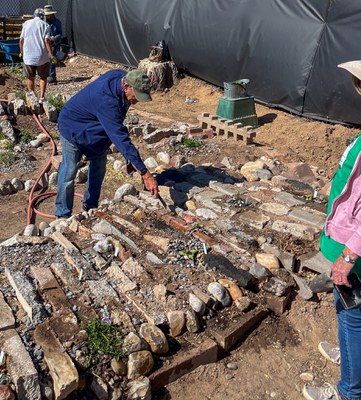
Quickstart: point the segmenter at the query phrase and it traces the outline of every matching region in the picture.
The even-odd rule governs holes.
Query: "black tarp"
[[[361,117],[358,111],[361,107],[361,99],[353,89],[350,76],[346,71],[337,68],[338,63],[361,58],[359,40],[361,36],[361,3],[354,0],[112,0],[102,1],[96,0],[55,0],[51,3],[57,8],[66,3],[71,9],[71,27],[76,50],[84,54],[122,63],[129,66],[136,66],[139,60],[148,56],[151,46],[162,39],[167,41],[172,56],[177,66],[206,81],[218,85],[241,78],[250,78],[249,93],[255,96],[258,101],[308,117],[361,125]]]

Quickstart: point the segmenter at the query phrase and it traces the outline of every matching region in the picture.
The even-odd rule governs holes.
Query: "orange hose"
[[[49,138],[51,143],[52,149],[51,157],[46,165],[36,180],[31,190],[29,197],[29,201],[27,213],[27,225],[31,223],[33,212],[38,215],[42,216],[46,218],[55,218],[56,216],[52,214],[43,213],[36,209],[35,206],[36,202],[43,197],[56,195],[57,192],[46,192],[33,197],[33,195],[38,183],[44,174],[51,168],[52,162],[52,157],[57,154],[57,150],[55,142],[50,134],[41,123],[35,113],[30,109],[31,112],[34,119],[40,128]],[[82,199],[84,195],[77,193],[73,195]]]
[[[44,174],[50,170],[52,163],[52,157],[57,154],[57,150],[55,142],[50,134],[41,123],[35,113],[29,108],[35,121],[43,132],[49,137],[51,143],[52,149],[51,156],[45,167],[43,169],[38,177],[35,181],[34,185],[31,190],[29,196],[28,206],[27,213],[27,226],[31,223],[33,215],[33,211],[36,214],[46,218],[55,218],[56,216],[52,214],[47,214],[41,212],[35,208],[36,202],[40,199],[47,196],[54,196],[58,192],[48,192],[42,193],[34,197],[33,196],[38,183]],[[84,195],[77,193],[73,195],[82,199]],[[0,102],[8,102],[8,99],[0,99]]]

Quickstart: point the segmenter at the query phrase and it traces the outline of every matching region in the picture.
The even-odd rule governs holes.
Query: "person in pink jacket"
[[[320,343],[319,349],[324,356],[340,364],[341,377],[337,385],[326,384],[322,387],[304,387],[303,394],[307,400],[361,400],[361,302],[357,306],[357,296],[361,294],[361,242],[361,134],[353,139],[343,154],[332,182],[325,225],[320,241],[320,247],[324,256],[333,263],[331,269],[333,282],[335,286],[334,295],[338,324],[338,331],[339,347],[332,346],[324,342]],[[361,95],[361,61],[351,61],[338,66],[350,72],[355,89]],[[354,302],[351,308],[343,299],[343,292],[350,292],[353,296]],[[331,358],[332,353],[337,357]]]

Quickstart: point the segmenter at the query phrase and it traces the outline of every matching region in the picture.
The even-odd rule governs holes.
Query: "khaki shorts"
[[[37,72],[40,78],[40,79],[45,80],[49,76],[50,66],[50,62],[48,62],[40,66],[23,65],[23,69],[25,77],[28,78],[35,78]]]

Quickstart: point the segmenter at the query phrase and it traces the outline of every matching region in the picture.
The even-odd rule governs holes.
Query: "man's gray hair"
[[[34,11],[33,15],[34,17],[38,17],[42,19],[44,18],[44,10],[42,8],[38,8]]]

